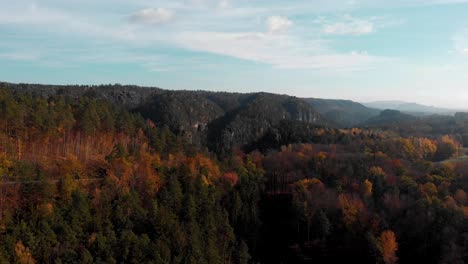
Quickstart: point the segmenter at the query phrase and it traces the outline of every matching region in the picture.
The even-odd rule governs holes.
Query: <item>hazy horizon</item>
[[[344,99],[360,102],[387,101],[396,100],[452,109],[465,109],[468,104],[468,96],[466,92],[468,61],[468,1],[462,0],[366,1],[353,0],[313,1],[298,0],[293,3],[275,1],[218,0],[130,1],[123,0],[113,1],[70,1],[48,0],[40,1],[19,0],[0,2],[0,81],[19,83],[68,84],[91,84],[116,83],[158,87],[169,89],[206,90],[236,92],[255,92],[260,91],[304,97]]]

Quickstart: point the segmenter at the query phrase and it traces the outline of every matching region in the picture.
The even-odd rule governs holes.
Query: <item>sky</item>
[[[382,100],[400,100],[450,108],[468,108],[468,0],[282,0],[54,0],[0,0],[0,81],[28,83],[61,84],[130,84],[175,89],[251,92],[263,91],[305,97],[348,99],[363,102]]]

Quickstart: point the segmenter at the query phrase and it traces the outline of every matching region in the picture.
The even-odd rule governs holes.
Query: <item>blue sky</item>
[[[0,81],[58,84],[93,84],[110,83],[133,84],[173,89],[195,89],[244,92],[264,91],[306,97],[339,98],[366,102],[376,100],[402,100],[446,107],[468,108],[468,4],[468,0],[326,0],[291,0],[285,1],[267,0],[131,0],[0,0]]]

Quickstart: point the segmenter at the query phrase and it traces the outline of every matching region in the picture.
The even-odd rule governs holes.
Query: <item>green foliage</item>
[[[98,88],[80,87],[76,95],[69,91],[42,91],[22,93],[0,88],[0,175],[3,185],[0,194],[0,263],[224,263],[279,262],[292,263],[312,261],[327,263],[355,260],[360,263],[428,262],[457,263],[467,262],[468,210],[465,192],[468,188],[467,164],[452,162],[432,162],[453,157],[459,152],[458,135],[466,134],[460,124],[447,123],[449,133],[418,133],[424,129],[406,124],[419,121],[400,113],[388,111],[373,121],[393,122],[398,129],[339,129],[316,127],[324,120],[306,104],[294,98],[266,94],[234,95],[198,92],[163,93],[158,90],[134,100],[127,94],[129,87],[103,86]],[[193,142],[218,151],[218,156],[187,142]],[[242,153],[240,146],[248,151],[258,149],[264,152]],[[399,128],[412,136],[395,133]],[[136,106],[153,102],[155,106]],[[126,103],[132,106],[133,112],[127,110]],[[145,120],[140,113],[153,120]]]

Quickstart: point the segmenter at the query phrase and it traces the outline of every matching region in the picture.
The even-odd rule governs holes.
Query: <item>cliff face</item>
[[[210,141],[219,144],[214,148],[228,148],[236,146],[243,146],[261,138],[268,130],[277,125],[283,120],[299,121],[312,124],[326,124],[326,122],[320,114],[314,110],[311,106],[299,99],[293,97],[261,93],[254,94],[239,108],[228,113],[210,125],[209,137]]]
[[[235,147],[242,147],[264,136],[267,131],[284,120],[298,121],[313,124],[327,124],[322,116],[309,105],[300,99],[288,96],[264,93],[246,94],[236,94],[188,91],[174,91],[155,95],[147,100],[136,109],[146,117],[152,119],[158,125],[168,125],[174,132],[185,135],[192,143],[208,146],[212,150],[226,150]]]
[[[199,145],[204,144],[207,132],[207,127],[209,123],[225,114],[224,110],[217,104],[204,96],[201,93],[185,91],[171,91],[155,95],[148,99],[134,110],[140,112],[143,116],[152,120],[159,126],[167,126],[173,131],[178,134],[184,135],[190,142]]]

